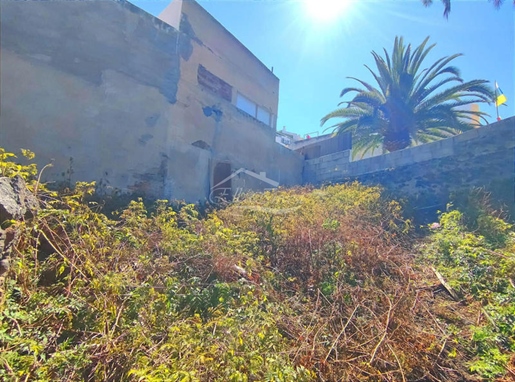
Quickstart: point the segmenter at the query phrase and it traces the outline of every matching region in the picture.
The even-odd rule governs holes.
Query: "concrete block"
[[[327,162],[329,163],[324,163],[320,168],[321,171],[334,171],[335,168],[338,168],[338,164],[334,162]]]
[[[413,162],[412,151],[410,150],[402,150],[402,151],[398,153],[400,154],[397,160],[393,166],[390,166],[395,168],[397,167],[401,167],[412,163]]]
[[[468,141],[475,139],[481,134],[485,132],[485,130],[481,129],[475,129],[468,131],[462,133],[451,138],[456,143]]]
[[[353,161],[353,165],[351,169],[350,174],[351,176],[355,176],[364,174],[368,172],[370,168],[370,163],[369,165],[368,161],[362,160],[364,161],[354,162]]]
[[[334,172],[328,172],[326,173],[320,174],[318,178],[320,182],[326,182],[331,181],[335,179],[338,173]]]
[[[382,169],[396,167],[400,161],[403,155],[403,153],[399,152],[395,152],[387,155],[381,156],[383,157],[383,161],[379,164]]]
[[[441,158],[449,156],[452,156],[454,153],[454,141],[451,139],[443,139],[434,143],[435,148],[436,146],[435,158]]]
[[[311,162],[306,161],[304,165],[304,167],[310,169],[312,171],[316,171],[320,168],[320,164],[318,163],[314,163],[310,161]]]

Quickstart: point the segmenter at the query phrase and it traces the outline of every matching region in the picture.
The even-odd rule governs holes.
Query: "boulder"
[[[0,177],[0,225],[7,220],[20,220],[26,218],[31,217],[39,205],[38,199],[29,191],[24,180],[19,176],[13,177],[15,178]]]

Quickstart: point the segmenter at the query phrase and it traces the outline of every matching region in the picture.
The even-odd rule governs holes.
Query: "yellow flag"
[[[499,106],[503,104],[507,101],[507,97],[504,95],[502,91],[499,87],[497,83],[498,82],[495,82],[496,92],[496,106]]]

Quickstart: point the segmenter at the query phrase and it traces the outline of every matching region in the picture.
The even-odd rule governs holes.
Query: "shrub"
[[[461,345],[468,358],[467,364],[471,370],[488,379],[501,376],[506,373],[510,359],[515,349],[515,237],[512,225],[501,219],[496,213],[481,211],[474,214],[477,221],[471,221],[456,209],[441,214],[440,221],[441,227],[432,234],[429,241],[423,247],[424,260],[434,265],[454,289],[458,291],[471,315],[467,313],[464,326],[462,321],[465,317],[460,318],[455,340]],[[450,323],[457,324],[453,318],[442,315]],[[471,231],[467,224],[476,228]]]
[[[439,229],[431,231],[416,255],[413,244],[421,241],[410,234],[410,222],[403,218],[398,203],[381,197],[381,189],[354,184],[323,187],[285,189],[253,195],[203,217],[192,204],[173,210],[167,201],[159,201],[149,210],[141,200],[133,200],[112,219],[99,212],[96,204],[87,202],[96,185],[79,182],[76,187],[52,198],[44,197],[43,207],[33,219],[18,223],[11,268],[5,282],[5,298],[0,305],[0,380],[211,381],[284,381],[475,380],[500,376],[509,370],[509,359],[513,351],[514,305],[513,301],[513,228],[496,215],[479,215],[477,225],[491,236],[470,231],[458,210],[442,214]],[[435,293],[440,287],[430,267],[435,266],[464,299],[460,304]],[[0,168],[17,168],[0,162]]]

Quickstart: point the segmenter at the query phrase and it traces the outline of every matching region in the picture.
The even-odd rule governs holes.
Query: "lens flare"
[[[313,19],[318,22],[329,22],[334,21],[343,15],[349,6],[352,2],[352,0],[304,0],[305,11],[309,17]]]

